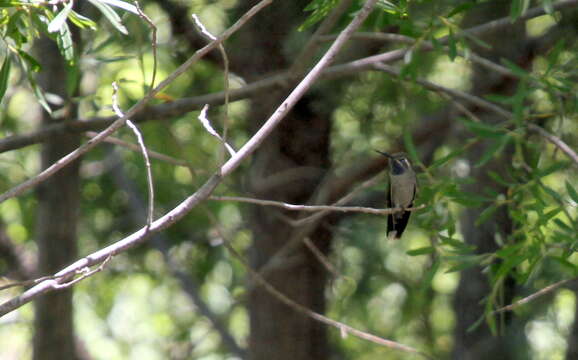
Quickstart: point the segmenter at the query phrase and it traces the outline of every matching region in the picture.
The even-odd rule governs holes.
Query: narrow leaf
[[[410,256],[416,256],[421,255],[430,254],[435,252],[435,248],[431,246],[425,246],[427,247],[423,247],[407,251],[407,254]]]
[[[66,21],[72,9],[73,3],[72,1],[69,1],[63,8],[54,18],[49,24],[47,30],[51,33],[59,31],[62,28]]]
[[[74,24],[80,28],[84,29],[85,28],[89,28],[92,30],[96,30],[97,28],[97,24],[92,20],[72,10],[69,15],[69,18],[73,24]]]
[[[498,208],[498,206],[494,204],[493,204],[482,211],[482,212],[478,218],[475,223],[476,227],[484,223],[495,213]]]
[[[418,155],[417,150],[413,141],[412,134],[411,132],[406,130],[403,136],[405,148],[411,159],[419,159]]]
[[[565,183],[566,189],[570,197],[574,202],[578,203],[578,193],[571,184],[567,181]]]
[[[11,64],[10,58],[11,57],[7,56],[6,57],[3,64],[1,69],[0,70],[0,101],[1,101],[7,89],[8,81],[10,72]]]
[[[73,41],[71,32],[69,28],[68,24],[64,23],[60,29],[59,34],[57,38],[57,44],[62,55],[65,59],[69,65],[73,65],[75,61]]]
[[[99,9],[99,10],[117,30],[123,34],[128,36],[128,31],[123,25],[119,16],[111,7],[104,3],[100,0],[87,0],[92,4]]]
[[[497,126],[469,120],[467,119],[460,119],[465,125],[468,129],[470,131],[481,137],[488,138],[499,138],[503,136],[504,130]]]
[[[18,53],[20,56],[20,58],[24,60],[29,67],[29,69],[33,72],[37,72],[41,71],[42,68],[40,64],[36,59],[26,52],[20,49],[19,48]]]
[[[117,7],[130,12],[136,15],[139,15],[137,8],[133,5],[129,3],[123,2],[125,1],[115,0],[100,0],[101,2],[109,4],[109,5]]]
[[[501,152],[511,139],[511,137],[507,134],[503,136],[497,141],[494,141],[487,149],[475,165],[475,167],[481,167],[494,157],[496,154]]]
[[[452,29],[450,28],[448,36],[448,55],[451,61],[454,61],[457,55],[457,48],[456,39],[454,36]]]

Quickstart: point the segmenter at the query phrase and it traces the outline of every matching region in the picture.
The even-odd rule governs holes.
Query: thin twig
[[[129,109],[123,117],[117,119],[109,126],[98,135],[57,161],[35,176],[14,187],[0,195],[0,204],[8,199],[19,195],[43,182],[61,169],[92,149],[110,135],[123,126],[126,120],[145,108],[145,106],[154,96],[184,73],[195,63],[238,30],[250,19],[263,8],[269,5],[274,0],[262,0],[241,17],[238,21],[225,31],[215,40],[197,51],[156,87],[146,94],[142,99]],[[236,160],[241,161],[242,157]]]
[[[152,158],[174,165],[188,168],[192,168],[192,164],[185,160],[179,159],[148,149],[147,148],[147,153],[151,159]],[[132,151],[138,152],[142,151],[141,150],[140,146],[129,142],[124,141],[118,138],[110,136],[103,141],[115,145],[121,146]],[[90,138],[91,138],[97,135],[97,133],[88,131],[85,135]]]
[[[365,189],[375,185],[381,178],[381,174],[379,174],[365,181],[350,192],[345,195],[332,204],[331,206],[341,207],[349,202],[360,192]],[[327,211],[322,211],[308,217],[303,218],[292,222],[292,226],[297,227],[301,226],[305,224],[314,222],[318,221],[323,217],[327,215],[329,211],[325,210]],[[417,210],[416,208],[412,208],[412,210]]]
[[[234,150],[231,154],[232,147],[227,144],[229,116],[230,89],[229,78],[229,60],[223,44],[219,44],[219,50],[223,59],[224,73],[223,72],[224,82],[224,109],[223,134],[221,140],[225,149],[229,152],[231,156],[234,155]],[[209,41],[213,41],[217,38],[207,30],[196,14],[192,15],[194,21],[193,23],[199,32]],[[221,152],[221,158],[219,162],[221,166],[224,162],[224,154]]]
[[[551,134],[541,127],[534,124],[528,124],[527,127],[531,130],[538,133],[549,141],[557,147],[563,152],[578,166],[578,154],[563,141],[558,137]]]
[[[443,92],[451,96],[465,100],[473,104],[503,117],[506,119],[511,119],[514,115],[512,113],[482,98],[459,90],[448,88],[419,78],[414,80],[417,83],[428,89],[435,91]],[[527,128],[541,135],[557,147],[563,152],[578,166],[578,154],[569,146],[559,138],[549,133],[542,128],[534,124],[527,124]],[[390,66],[381,63],[373,64],[375,68],[397,77],[400,77],[400,71]]]
[[[393,208],[381,209],[365,207],[353,206],[323,205],[299,205],[282,202],[243,197],[227,196],[211,196],[208,200],[225,201],[230,201],[250,203],[266,206],[273,206],[280,207],[287,210],[313,212],[356,212],[380,215],[387,215],[402,211],[414,211],[422,209],[426,206],[422,204],[419,206],[405,209],[399,208]],[[350,200],[349,196],[346,201]]]
[[[342,278],[344,277],[336,268],[331,262],[328,257],[320,251],[314,243],[307,237],[302,240],[306,246],[317,259],[325,268],[328,272],[332,274],[334,278]]]
[[[150,87],[152,90],[154,87],[156,78],[157,70],[158,57],[157,50],[157,28],[150,18],[142,11],[138,2],[139,1],[134,1],[135,6],[138,13],[139,17],[145,21],[152,30],[152,36],[151,43],[153,54],[153,72]]]
[[[415,79],[414,81],[426,88],[431,90],[444,92],[450,95],[467,101],[477,106],[482,107],[495,113],[509,120],[513,115],[512,113],[488,101],[481,98],[462,91],[445,87],[423,79]],[[400,77],[400,71],[392,67],[382,63],[377,63],[372,65],[377,69],[397,77]]]
[[[569,282],[577,280],[578,278],[571,278],[573,279],[568,279],[560,281],[545,287],[542,289],[530,295],[511,304],[496,310],[491,313],[493,315],[513,310],[520,306],[528,303],[561,287]]]
[[[367,17],[373,8],[377,0],[368,0],[354,18],[340,34],[321,59],[289,95],[285,101],[275,110],[273,114],[240,150],[221,167],[221,173],[225,176],[229,174],[239,166],[242,160],[256,149],[273,130],[320,76],[322,72],[333,60],[345,43]]]
[[[224,146],[231,156],[234,156],[236,152],[228,143],[227,145],[225,138],[220,136],[212,127],[209,120],[207,116],[207,113],[209,106],[208,104],[204,106],[199,115],[198,118],[201,123],[210,135],[211,135],[218,139]]]
[[[127,126],[132,130],[135,135],[142,154],[144,159],[146,172],[146,177],[148,189],[148,207],[146,223],[146,229],[148,230],[153,222],[154,212],[154,187],[151,167],[150,160],[148,156],[148,151],[146,147],[141,133],[134,123],[130,119],[126,119]],[[112,82],[113,91],[112,98],[112,106],[114,111],[119,118],[122,118],[124,115],[118,103],[118,86],[116,82]]]
[[[296,57],[288,72],[290,78],[294,76],[299,76],[306,68],[309,63],[310,59],[312,59],[321,41],[321,37],[332,29],[340,18],[351,5],[354,0],[342,0],[329,14],[323,21]]]
[[[266,276],[278,266],[286,256],[292,252],[303,240],[309,236],[321,219],[330,212],[327,210],[322,210],[308,217],[296,220],[287,220],[288,223],[296,229],[287,242],[272,256],[260,267],[259,272],[262,276]],[[331,205],[334,206],[341,206],[346,204],[358,194],[361,190],[374,185],[381,177],[381,175],[377,175],[365,181],[359,186]],[[256,283],[252,282],[249,285],[249,290],[252,290]]]
[[[429,51],[436,49],[431,41],[420,40],[418,44],[415,38],[408,36],[398,34],[386,33],[379,33],[359,32],[352,35],[352,38],[364,40],[383,41],[399,42],[414,45],[418,45],[418,50]],[[506,67],[491,61],[470,51],[468,53],[458,50],[457,54],[462,57],[486,68],[502,75],[514,78],[519,78],[520,76],[516,74]],[[321,38],[322,41],[329,41],[335,38],[335,35],[326,35]],[[533,79],[534,83],[538,83],[537,81]],[[447,49],[447,45],[443,47]]]
[[[249,140],[241,150],[222,167],[222,171],[218,171],[214,174],[194,193],[166,214],[152,223],[149,229],[143,228],[124,238],[77,261],[55,274],[58,277],[67,277],[88,266],[102,262],[108,257],[125,251],[141,243],[152,234],[163,230],[177,222],[195,207],[208,198],[222,179],[236,169],[245,158],[260,145],[265,138],[282,119],[285,115],[288,109],[292,107],[313,83],[323,69],[337,53],[350,34],[355,31],[371,10],[377,0],[368,0],[361,11],[357,13],[355,17],[343,32],[344,37],[338,38],[318,64],[302,81],[258,132]],[[53,290],[54,280],[49,280],[41,283],[0,305],[0,317],[14,310],[44,294]],[[264,0],[244,14],[239,21],[219,37],[221,41],[234,32],[230,29],[237,29],[245,22],[257,13],[262,8],[269,4],[271,0]],[[163,86],[163,82],[157,88]]]
[[[51,280],[56,278],[53,276],[44,276],[36,279],[28,280],[23,281],[13,282],[0,286],[0,291],[3,290],[14,287],[26,287],[32,285],[34,285],[46,280]]]
[[[151,237],[150,241],[153,247],[157,249],[161,253],[169,271],[178,281],[182,290],[189,298],[196,308],[197,312],[211,323],[212,327],[219,335],[222,343],[234,354],[242,359],[246,359],[245,352],[240,346],[216,313],[214,313],[204,300],[200,294],[199,286],[191,276],[185,270],[187,266],[178,262],[171,252],[171,246],[167,237],[164,233],[157,233]],[[146,213],[146,207],[134,183],[126,174],[121,162],[117,161],[118,153],[111,151],[109,156],[114,157],[113,162],[118,164],[119,168],[112,172],[113,179],[117,186],[128,194],[128,205],[130,208],[129,216],[134,224],[138,224]]]
[[[275,298],[295,311],[324,324],[334,327],[339,330],[341,334],[350,334],[359,338],[396,350],[419,355],[427,359],[432,359],[430,356],[412,347],[359,330],[344,323],[332,319],[314,311],[296,302],[278,290],[272,285],[258,272],[253,269],[242,255],[234,248],[218,222],[212,213],[207,212],[210,218],[214,224],[219,235],[223,240],[223,244],[229,251],[245,268],[254,280],[258,282],[261,286]]]
[[[134,121],[141,121],[178,116],[190,111],[199,110],[206,104],[215,105],[223,104],[226,97],[231,101],[241,100],[253,96],[257,93],[265,91],[270,88],[284,84],[292,74],[288,72],[273,75],[261,80],[246,85],[238,89],[231,89],[228,95],[225,91],[199,96],[179,99],[171,103],[167,103],[149,106],[147,112],[138,111],[132,117]],[[97,117],[91,119],[55,124],[43,128],[26,134],[10,136],[0,139],[0,153],[20,148],[42,142],[63,132],[81,132],[89,130],[98,130],[110,125],[116,117]],[[358,73],[372,68],[374,63],[381,62],[392,62],[402,59],[407,49],[398,49],[384,53],[367,57],[346,63],[332,66],[326,69],[321,76],[325,79],[333,79]],[[466,30],[478,36],[488,31],[506,28],[512,25],[511,17],[507,16]],[[542,5],[526,11],[517,21],[527,20],[545,14]],[[576,6],[578,0],[568,0],[558,2],[552,5],[553,10],[558,11]],[[439,40],[447,41],[446,37]]]
[[[90,270],[87,268],[85,268],[80,271],[81,276],[73,279],[69,281],[62,283],[57,282],[52,287],[56,290],[64,289],[70,287],[79,282],[93,275],[98,272],[101,272],[109,261],[114,256],[111,254],[101,263],[94,269]]]

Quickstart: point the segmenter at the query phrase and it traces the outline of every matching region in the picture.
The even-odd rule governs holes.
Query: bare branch
[[[419,84],[430,90],[443,92],[453,97],[460,98],[489,111],[497,114],[509,120],[513,117],[512,113],[480,97],[461,91],[449,88],[421,79],[415,79],[414,81]],[[527,128],[537,133],[545,138],[561,150],[578,166],[578,155],[574,150],[558,137],[555,136],[549,133],[541,127],[534,124],[527,124]],[[397,77],[400,77],[400,72],[396,69],[390,66],[379,63],[374,65],[375,68]]]
[[[139,1],[134,1],[135,6],[139,17],[145,21],[152,30],[152,36],[151,43],[153,54],[153,71],[150,88],[154,88],[156,77],[158,64],[157,43],[157,28],[150,18],[142,11],[138,2]]]
[[[175,158],[149,149],[147,149],[147,153],[150,158],[154,158],[167,163],[177,166],[185,167],[191,169],[192,169],[192,164],[184,160]],[[109,137],[103,141],[115,145],[121,146],[135,152],[140,152],[141,150],[140,146],[132,143],[127,142],[113,136],[109,136]],[[97,133],[91,132],[87,132],[85,135],[90,138],[96,136]]]
[[[578,280],[578,278],[571,278],[573,279],[568,279],[560,281],[545,287],[542,289],[530,295],[511,304],[496,310],[491,313],[493,315],[501,313],[508,311],[511,311],[522,305],[524,305],[532,301],[557,289],[570,282]]]
[[[154,188],[150,160],[148,156],[148,152],[141,133],[134,123],[130,119],[126,119],[127,126],[132,130],[135,135],[145,162],[145,165],[148,190],[148,200],[149,198],[146,226],[147,230],[149,228],[153,220],[154,208]],[[112,100],[113,104],[112,105],[114,111],[119,118],[122,118],[124,115],[118,104],[117,94],[118,96],[118,86],[116,82],[112,82],[113,89]]]
[[[320,60],[289,95],[285,101],[275,110],[273,114],[249,141],[230,159],[221,167],[221,173],[226,176],[239,166],[242,160],[256,149],[273,130],[320,76],[323,70],[332,62],[339,51],[350,37],[366,18],[371,11],[377,0],[368,0],[355,17],[342,32]]]
[[[368,0],[343,32],[343,36],[339,37],[315,67],[302,81],[281,105],[278,109],[256,134],[218,171],[213,175],[193,194],[184,200],[180,204],[163,216],[152,223],[150,228],[143,228],[109,246],[95,252],[75,262],[53,275],[58,279],[45,281],[0,305],[0,317],[35,299],[42,294],[55,290],[55,286],[65,282],[66,278],[72,276],[85,268],[102,262],[109,257],[125,251],[143,242],[150,235],[165,229],[184,217],[188,212],[210,196],[223,177],[228,175],[236,169],[244,159],[254,151],[279,122],[283,119],[287,112],[312,84],[323,69],[333,58],[348,38],[368,15],[377,0]],[[264,0],[248,11],[233,27],[236,29],[262,8],[272,2]],[[222,40],[232,33],[231,28],[218,38]],[[157,88],[161,87],[167,80],[164,80]],[[212,42],[214,48],[218,42]]]
[[[528,124],[527,127],[531,130],[539,134],[545,138],[557,147],[563,152],[578,166],[578,154],[574,150],[558,137],[551,134],[541,127],[533,124]]]
[[[321,37],[332,29],[343,14],[352,4],[352,0],[342,0],[323,21],[300,52],[296,57],[291,67],[288,71],[289,76],[298,76],[305,70],[321,41]]]
[[[209,106],[210,105],[205,105],[201,111],[198,117],[199,120],[204,127],[207,132],[211,135],[218,139],[225,147],[231,156],[234,156],[236,153],[234,149],[228,144],[226,143],[225,139],[218,134],[213,128],[210,123],[209,119],[207,117],[207,113]]]
[[[10,136],[0,140],[0,153],[20,148],[45,141],[49,138],[64,132],[81,132],[89,130],[98,130],[110,125],[116,117],[97,117],[90,119],[51,125],[27,134]],[[140,111],[130,118],[137,122],[160,118],[165,119],[169,117],[178,116],[190,111],[199,110],[206,104],[215,105],[223,104],[228,93],[224,91],[216,93],[187,98],[182,98],[170,103],[161,104],[148,107],[146,112]],[[332,79],[353,74],[371,69],[375,63],[381,62],[388,63],[402,59],[405,54],[409,49],[399,49],[380,54],[371,56],[343,64],[335,65],[328,68],[322,74],[323,78]],[[290,77],[290,72],[273,75],[229,92],[229,100],[234,101],[244,99],[275,86],[282,86]],[[512,25],[511,18],[508,16],[464,31],[477,36],[489,31],[506,28]],[[517,21],[523,21],[546,14],[543,7],[539,6],[525,12]],[[578,4],[578,0],[567,0],[552,4],[553,10],[562,10],[574,7]],[[448,38],[437,39],[440,43],[444,43]],[[401,41],[402,37],[396,40]],[[212,50],[214,46],[208,50]]]
[[[462,91],[457,90],[445,87],[423,79],[415,79],[414,81],[419,84],[428,89],[436,91],[441,91],[455,97],[460,98],[482,108],[484,108],[501,116],[509,120],[513,116],[512,113],[488,101],[481,98]],[[400,77],[400,71],[390,66],[380,63],[374,64],[374,66],[377,69],[387,73],[396,77]]]
[[[219,335],[223,344],[233,353],[242,359],[245,359],[245,352],[240,346],[223,323],[218,315],[214,313],[204,300],[200,294],[199,286],[191,276],[186,271],[182,270],[188,267],[182,266],[171,253],[171,247],[167,238],[164,233],[157,233],[152,236],[150,241],[153,247],[157,249],[161,253],[169,271],[178,281],[183,291],[189,298],[196,308],[200,315],[206,318],[211,324],[213,328]],[[119,165],[112,173],[113,178],[117,186],[127,192],[129,196],[128,204],[132,210],[128,214],[134,224],[138,224],[140,220],[145,214],[145,206],[141,197],[140,193],[136,190],[135,185],[127,176],[121,162],[113,161]],[[114,152],[110,152],[110,156],[119,156]]]
[[[208,211],[208,215],[216,226],[217,231],[223,240],[223,244],[229,251],[245,268],[249,273],[253,279],[275,298],[295,311],[324,324],[334,327],[339,330],[342,334],[350,334],[359,338],[396,350],[419,355],[427,359],[431,359],[430,356],[412,347],[359,330],[344,323],[332,319],[314,311],[298,303],[279,291],[264,278],[259,272],[254,270],[248,263],[244,257],[233,247],[222,229],[220,225],[212,214]]]
[[[219,50],[223,59],[224,69],[224,110],[223,133],[222,138],[217,136],[221,141],[225,149],[233,156],[234,154],[232,147],[227,144],[228,126],[229,119],[228,116],[230,97],[229,76],[229,60],[223,44],[219,44]],[[209,32],[204,26],[196,14],[193,14],[194,25],[203,36],[210,41],[214,41],[216,37]],[[219,164],[224,164],[224,154],[221,152]],[[206,113],[207,104],[203,109]],[[200,114],[204,114],[202,110]],[[204,121],[202,125],[206,125]],[[209,124],[208,120],[206,124]]]
[[[108,127],[96,136],[72,152],[63,157],[34,177],[7,191],[0,195],[0,203],[10,198],[15,197],[46,180],[55,173],[93,148],[118,129],[123,126],[126,120],[142,110],[149,101],[159,92],[180,76],[205,55],[228,38],[239,29],[247,21],[263,8],[270,4],[273,0],[262,0],[245,14],[234,24],[216,39],[201,49],[195,52],[186,62],[181,65],[156,87],[144,96],[139,102],[129,109],[123,117],[117,119]]]
[[[414,211],[422,209],[426,206],[422,205],[406,209],[398,208],[379,209],[373,208],[354,206],[341,206],[319,205],[298,205],[275,201],[243,197],[225,196],[211,196],[208,200],[225,201],[230,201],[250,203],[266,206],[274,206],[283,208],[287,210],[313,212],[356,212],[380,215],[387,215],[402,211]],[[350,199],[348,196],[347,201]]]

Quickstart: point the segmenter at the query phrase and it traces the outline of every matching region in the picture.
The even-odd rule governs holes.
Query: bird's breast
[[[392,205],[399,207],[409,207],[413,200],[415,192],[415,179],[412,174],[407,174],[395,175],[390,175],[391,187],[391,195]]]

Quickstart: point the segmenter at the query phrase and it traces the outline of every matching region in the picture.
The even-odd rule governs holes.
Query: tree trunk
[[[473,267],[462,272],[454,300],[454,310],[456,314],[455,343],[452,358],[458,360],[497,359],[527,359],[527,352],[522,321],[514,321],[511,313],[505,314],[504,318],[496,320],[501,331],[499,335],[492,334],[485,321],[471,332],[467,330],[483,316],[485,305],[482,301],[491,291],[487,273],[482,273],[482,267]],[[461,218],[462,232],[466,243],[476,246],[476,254],[496,252],[499,247],[496,241],[497,236],[506,241],[512,230],[512,222],[508,215],[506,206],[499,209],[492,218],[480,225],[476,223],[485,207],[466,209]],[[491,45],[492,49],[475,48],[474,50],[490,60],[499,63],[501,58],[506,58],[522,67],[527,64],[525,44],[527,44],[524,25],[517,25],[508,29],[508,37],[503,36],[503,31],[486,34],[482,40]],[[467,192],[479,193],[481,189],[492,189],[498,193],[507,194],[507,188],[498,185],[487,175],[490,170],[503,175],[507,165],[512,163],[512,148],[505,148],[504,155],[489,162],[484,166],[475,168],[474,165],[491,144],[485,140],[471,149],[469,159],[473,173],[474,183],[466,187]],[[473,65],[473,93],[478,96],[489,94],[513,95],[518,81],[495,73],[489,73],[478,65]],[[464,29],[508,14],[510,2],[498,1],[480,5],[479,9],[468,14],[463,24]],[[511,277],[507,277],[502,284],[504,305],[509,304],[513,298],[515,289],[515,282]],[[475,114],[486,123],[498,124],[503,119],[474,107]]]
[[[52,274],[74,261],[77,257],[76,232],[79,208],[79,162],[74,162],[43,183],[37,190],[38,206],[37,224],[38,264],[38,275],[43,276]],[[75,338],[73,320],[72,288],[65,290],[51,293],[40,298],[35,303],[35,324],[33,360],[70,360],[79,358],[75,349]],[[63,67],[64,61],[60,55],[54,41],[44,38],[37,42],[36,48],[43,70],[39,77],[39,85],[47,92],[55,94],[64,99],[63,118],[56,119],[44,112],[42,116],[42,125],[46,126],[57,121],[67,121],[76,118],[76,106],[70,102],[66,94],[66,73]],[[41,165],[44,169],[79,146],[79,134],[67,134],[50,139],[43,144]]]
[[[305,203],[311,198],[329,166],[330,107],[312,106],[315,101],[321,101],[325,98],[309,94],[301,100],[279,127],[259,148],[253,158],[249,183],[253,195],[260,198],[297,203]],[[261,287],[256,287],[249,295],[250,329],[249,358],[253,360],[292,360],[325,359],[329,358],[326,329],[323,325],[292,310]],[[235,48],[252,50],[235,53],[235,49],[231,49],[233,71],[251,80],[268,73],[287,68],[297,54],[292,53],[286,56],[289,37],[298,35],[296,29],[303,21],[303,9],[309,1],[281,1],[262,12],[246,26],[237,39],[240,43]],[[266,279],[277,289],[296,302],[312,310],[323,313],[325,309],[324,291],[326,282],[326,271],[310,251],[300,244],[271,271],[267,273]],[[253,242],[250,252],[251,261],[254,268],[261,269],[289,240],[294,229],[281,217],[293,217],[297,214],[255,206],[251,212],[251,227],[253,235]],[[248,128],[254,131],[271,115],[280,102],[287,94],[287,89],[278,89],[252,99]],[[331,232],[320,227],[311,232],[310,239],[322,252],[327,253],[331,239]],[[239,12],[243,12],[256,1],[250,1],[240,6]]]

